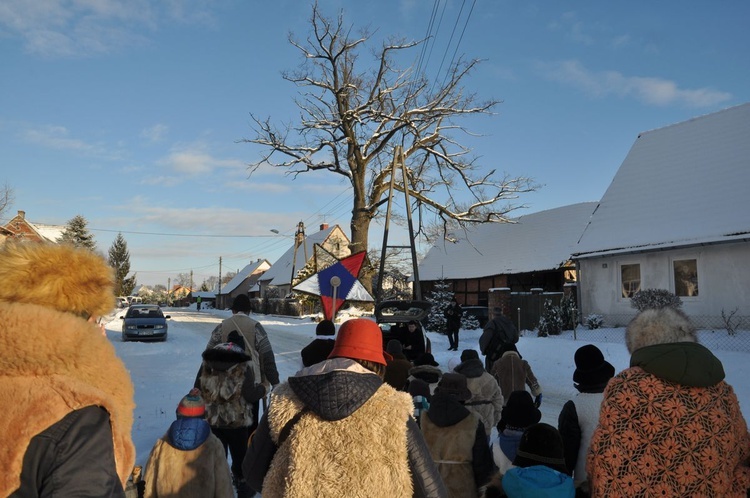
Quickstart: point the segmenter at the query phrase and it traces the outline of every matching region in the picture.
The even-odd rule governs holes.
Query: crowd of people
[[[594,344],[583,345],[575,352],[573,382],[578,394],[563,405],[556,427],[541,422],[542,387],[517,348],[518,330],[496,309],[476,346],[463,350],[457,363],[440,368],[417,322],[384,345],[382,329],[369,318],[350,319],[339,326],[325,319],[316,327],[316,338],[300,352],[300,371],[285,380],[279,378],[271,342],[262,324],[249,316],[251,302],[244,294],[234,298],[231,315],[216,326],[198,363],[194,387],[179,400],[174,420],[152,448],[142,476],[134,472],[135,450],[131,440],[135,391],[127,371],[104,334],[100,319],[114,307],[112,270],[100,255],[67,245],[6,243],[0,250],[0,393],[9,402],[0,423],[0,495],[14,497],[183,497],[248,498],[261,491],[264,497],[306,496],[327,497],[515,497],[746,496],[750,485],[750,437],[735,394],[725,381],[722,363],[697,340],[695,329],[684,312],[668,307],[641,311],[626,328],[626,344],[631,355],[630,367],[618,373]],[[459,304],[452,303],[450,349],[457,351]]]

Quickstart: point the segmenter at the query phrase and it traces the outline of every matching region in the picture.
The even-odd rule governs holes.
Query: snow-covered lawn
[[[231,313],[227,311],[211,310],[198,311],[188,308],[169,309],[169,338],[163,343],[120,342],[121,313],[115,315],[107,325],[107,334],[130,371],[135,386],[136,408],[133,435],[137,452],[137,463],[143,465],[156,439],[162,435],[174,418],[176,405],[193,385],[201,360],[201,354],[215,325]],[[542,420],[556,426],[558,415],[565,401],[575,394],[572,381],[574,366],[573,357],[577,348],[589,342],[595,342],[618,372],[628,366],[629,355],[623,341],[624,329],[606,329],[582,334],[587,340],[574,340],[572,332],[564,332],[561,336],[541,338],[536,337],[536,332],[525,331],[517,346],[523,357],[528,360],[543,389]],[[282,380],[295,373],[301,366],[299,351],[314,337],[315,323],[309,318],[298,318],[258,315],[252,316],[262,322],[267,331],[275,352],[277,364]],[[700,338],[722,360],[727,375],[726,379],[735,389],[746,419],[750,414],[750,354],[719,350],[712,343],[717,334]],[[481,330],[461,331],[459,352],[448,351],[447,336],[429,332],[433,353],[441,368],[447,371],[451,358],[457,361],[462,349],[477,349]]]

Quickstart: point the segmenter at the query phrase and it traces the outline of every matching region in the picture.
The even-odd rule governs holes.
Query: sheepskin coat
[[[152,449],[147,461],[144,474],[145,484],[144,498],[234,498],[234,491],[229,466],[222,443],[212,433],[206,420],[195,418],[180,418],[172,423],[168,431],[156,443]]]
[[[456,366],[453,371],[467,376],[467,386],[473,395],[465,404],[466,408],[476,415],[482,423],[486,435],[489,439],[492,429],[500,421],[504,399],[499,385],[495,378],[485,370],[482,361],[478,359],[469,359]]]
[[[421,417],[421,427],[426,443],[443,479],[451,498],[476,498],[478,494],[478,487],[485,484],[492,470],[492,458],[483,428],[478,418],[461,404],[455,397],[444,394],[435,394],[429,408]]]
[[[600,412],[599,423],[592,436],[587,464],[592,497],[679,496],[745,497],[750,483],[750,437],[734,391],[724,380],[724,372],[720,362],[708,349],[692,341],[643,347],[634,351],[631,358],[631,366],[610,380],[605,390]]]
[[[533,397],[537,397],[542,391],[537,379],[534,374],[529,363],[521,358],[517,352],[513,351],[507,351],[493,364],[491,372],[500,386],[504,400],[508,400],[512,392],[518,390],[525,390],[528,385]]]
[[[273,391],[268,413],[262,418],[243,463],[243,472],[250,486],[266,498],[283,497],[378,497],[445,496],[445,489],[414,420],[410,417],[413,407],[411,397],[405,393],[399,393],[373,373],[351,359],[335,358],[304,369]],[[285,440],[279,441],[282,431],[289,435]]]
[[[131,439],[134,404],[134,389],[127,370],[110,343],[97,326],[73,314],[34,304],[0,302],[0,398],[7,400],[0,423],[0,496],[8,496],[21,485],[27,492],[43,482],[58,488],[73,483],[76,496],[84,496],[75,480],[89,481],[91,488],[103,496],[102,486],[113,486],[109,493],[123,493],[122,488],[132,471],[135,460],[135,449]],[[93,434],[109,434],[110,442],[93,447],[81,443],[82,452],[52,447],[76,433],[77,441],[88,443]],[[90,423],[97,412],[90,407],[100,407],[107,411]],[[80,459],[79,465],[89,467],[82,468],[70,463],[75,459]],[[41,439],[33,437],[43,433],[47,436]],[[76,467],[81,473],[69,471]],[[65,426],[57,425],[64,419]],[[91,466],[92,459],[99,465]]]

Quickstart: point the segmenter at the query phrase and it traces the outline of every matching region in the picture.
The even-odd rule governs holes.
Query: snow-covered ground
[[[122,309],[106,324],[107,334],[129,370],[135,386],[136,409],[133,436],[137,452],[137,464],[144,465],[153,444],[165,431],[174,419],[177,404],[193,385],[201,360],[201,354],[215,325],[231,313],[227,311],[178,308],[166,310],[171,315],[168,341],[160,343],[121,342],[120,333]],[[594,342],[603,352],[606,359],[619,371],[629,366],[629,355],[623,341],[624,329],[602,329],[596,334],[586,333],[586,342],[574,339],[571,331],[556,337],[537,338],[535,332],[525,331],[517,346],[523,357],[528,360],[543,389],[542,420],[556,426],[558,415],[565,401],[575,394],[572,379],[574,368],[573,356],[577,348],[589,342]],[[302,367],[299,352],[314,337],[315,323],[309,318],[296,318],[260,315],[252,315],[262,322],[267,331],[275,353],[277,364],[282,381]],[[750,416],[750,354],[719,350],[702,338],[703,344],[712,349],[723,363],[727,375],[726,379],[735,389],[746,419]],[[461,331],[459,352],[448,351],[447,336],[428,332],[433,353],[443,370],[447,371],[451,358],[457,361],[462,349],[478,349],[478,341],[481,331]],[[602,340],[592,341],[590,337],[597,337]]]

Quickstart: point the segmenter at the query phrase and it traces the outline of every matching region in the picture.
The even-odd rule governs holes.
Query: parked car
[[[153,304],[136,304],[129,307],[124,315],[119,316],[122,321],[122,341],[126,342],[130,340],[151,341],[167,341],[168,327],[167,320],[172,316],[163,314],[161,307]]]
[[[473,316],[478,320],[480,329],[481,327],[482,329],[489,320],[489,308],[486,306],[463,306],[462,308],[464,317]]]
[[[406,327],[409,321],[414,320],[421,323],[426,320],[431,307],[431,303],[424,301],[398,300],[387,300],[377,304],[374,311],[376,322],[379,326],[383,334],[383,343],[385,348],[389,340],[393,338],[401,340],[406,332]],[[425,339],[425,352],[431,352],[431,342],[425,333],[424,335]]]

